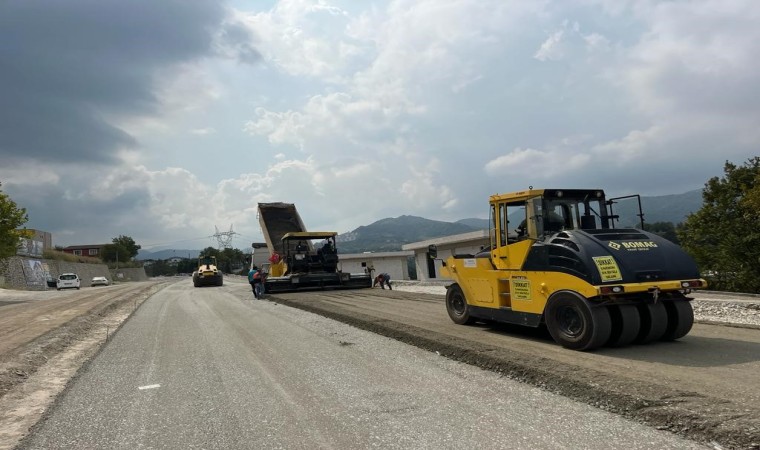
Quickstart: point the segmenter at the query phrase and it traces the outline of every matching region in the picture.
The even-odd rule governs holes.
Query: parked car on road
[[[57,290],[69,288],[73,288],[80,289],[81,281],[77,274],[73,273],[64,273],[59,276],[57,280],[56,285]]]
[[[109,280],[105,277],[93,277],[91,281],[91,286],[96,286],[98,285],[107,286],[110,284]]]

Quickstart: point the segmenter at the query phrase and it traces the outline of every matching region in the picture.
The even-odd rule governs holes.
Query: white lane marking
[[[142,386],[138,387],[139,390],[153,389],[161,387],[160,386],[160,384],[154,384],[150,385]]]

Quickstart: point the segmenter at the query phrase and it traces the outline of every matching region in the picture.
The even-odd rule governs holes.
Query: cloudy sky
[[[760,152],[760,3],[755,0],[654,1],[594,0],[525,1],[521,0],[240,0],[224,1],[138,0],[13,0],[0,3],[0,179],[3,191],[29,212],[29,227],[53,232],[54,245],[101,243],[123,233],[145,247],[203,248],[216,229],[237,231],[233,244],[240,249],[262,239],[256,216],[257,202],[294,202],[309,229],[345,232],[380,219],[407,214],[442,220],[486,216],[488,194],[534,187],[601,187],[611,194],[671,195],[702,187],[709,177],[720,175],[726,159],[739,164]]]

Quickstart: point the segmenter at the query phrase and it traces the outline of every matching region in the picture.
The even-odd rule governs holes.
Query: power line
[[[181,242],[194,241],[205,239],[213,238],[215,236],[211,235],[201,237],[179,240],[166,242],[156,243],[144,244],[140,244],[145,247],[150,247],[161,246],[179,243]]]

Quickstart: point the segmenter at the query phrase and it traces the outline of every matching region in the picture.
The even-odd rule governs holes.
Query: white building
[[[266,243],[252,243],[251,264],[249,265],[254,265],[260,268],[269,263],[270,252],[269,251]]]
[[[489,248],[490,242],[487,229],[461,234],[442,237],[402,245],[402,249],[413,252],[416,264],[418,280],[426,280],[445,279],[440,276],[441,262],[454,254],[469,254],[473,255],[477,253],[483,248]],[[436,259],[430,259],[428,251],[430,245],[436,245],[438,255]]]
[[[411,251],[397,251],[393,252],[370,252],[354,254],[339,254],[339,262],[338,269],[343,272],[354,273],[365,273],[372,268],[372,274],[387,273],[391,278],[391,280],[409,280],[409,274],[407,259],[415,254]]]

